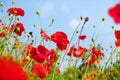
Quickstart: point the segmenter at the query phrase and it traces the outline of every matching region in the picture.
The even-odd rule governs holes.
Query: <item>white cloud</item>
[[[73,28],[77,27],[78,23],[79,25],[79,20],[75,19],[71,19],[68,24],[69,27]]]

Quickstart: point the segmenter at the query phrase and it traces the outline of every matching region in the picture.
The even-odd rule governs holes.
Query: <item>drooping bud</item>
[[[89,21],[89,17],[85,17],[85,22]]]

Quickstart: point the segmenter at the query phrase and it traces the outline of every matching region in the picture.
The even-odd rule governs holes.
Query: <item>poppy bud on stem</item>
[[[85,17],[84,22],[81,28],[79,36],[81,36],[85,23],[89,21],[89,17]],[[80,40],[78,40],[78,45],[79,47]]]

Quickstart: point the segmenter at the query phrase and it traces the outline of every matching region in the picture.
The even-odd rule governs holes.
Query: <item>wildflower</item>
[[[120,30],[115,30],[115,36],[117,40],[115,41],[115,45],[118,47],[120,47]]]
[[[68,56],[72,56],[74,54],[78,54],[76,53],[77,49],[73,46],[69,49],[71,50],[67,53]]]
[[[0,56],[0,80],[11,80],[9,79],[13,80],[17,80],[15,79],[20,80],[27,80],[27,76],[25,72],[17,62],[11,57],[6,56],[2,56],[1,58]]]
[[[81,58],[85,55],[84,54],[88,51],[87,49],[82,47],[83,46],[79,46],[78,49],[79,54],[74,54],[74,57]]]
[[[22,34],[25,30],[24,25],[21,23],[17,22],[11,25],[11,30],[17,34],[19,36],[23,35]]]
[[[45,46],[39,45],[38,48],[39,53],[47,55],[49,54],[49,51]]]
[[[0,33],[0,37],[4,38],[5,37],[6,37],[9,30],[10,29],[6,26],[2,26],[0,29],[1,29]]]
[[[57,61],[57,57],[56,52],[54,49],[51,49],[50,53],[49,51],[49,55],[48,58],[49,56],[48,61],[50,64],[51,65]]]
[[[120,47],[120,39],[119,39],[115,41],[115,43],[116,47]]]
[[[37,62],[38,62],[42,63],[44,60],[45,59],[41,59],[38,54],[39,54],[36,47],[32,46],[33,45],[28,45],[28,49],[26,53],[28,56],[30,54],[31,59],[32,58]]]
[[[68,43],[69,45],[69,39],[68,41],[67,36],[64,32],[58,31],[57,32],[51,35],[51,41],[55,42],[57,46],[60,50],[66,50]]]
[[[49,37],[45,31],[44,32],[42,28],[40,32],[41,36],[44,36],[42,37],[46,40],[44,41],[48,41]]]
[[[48,56],[47,56],[49,52],[44,46],[38,46],[37,48],[31,45],[28,45],[28,50],[26,52],[27,55],[30,54],[30,57],[34,59],[36,62],[40,63],[45,62],[43,61],[48,59]]]
[[[9,8],[8,11],[10,14],[17,16],[24,16],[25,13],[23,9],[19,8],[11,7],[13,8]]]
[[[120,30],[115,30],[115,35],[116,39],[120,39]]]
[[[32,67],[32,71],[36,73],[40,78],[46,78],[48,73],[47,68],[46,66],[39,64],[37,64]]]
[[[95,55],[96,59],[97,58],[100,56],[104,56],[104,53],[94,47],[92,49],[92,55]]]
[[[116,24],[120,24],[120,3],[116,4],[113,8],[112,6],[108,11],[108,13],[113,19]]]
[[[79,37],[80,40],[85,40],[86,39],[86,35],[82,35],[80,36]]]
[[[95,63],[98,64],[99,62],[99,58],[102,56],[104,56],[104,53],[103,52],[99,50],[94,47],[93,46],[92,51],[91,57],[86,63],[88,66]]]

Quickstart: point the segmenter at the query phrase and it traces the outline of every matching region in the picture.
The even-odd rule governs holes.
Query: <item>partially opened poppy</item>
[[[117,4],[109,9],[108,12],[108,13],[113,19],[116,24],[120,24],[120,3]]]
[[[80,36],[79,37],[80,40],[85,40],[86,39],[86,35],[82,35]]]

